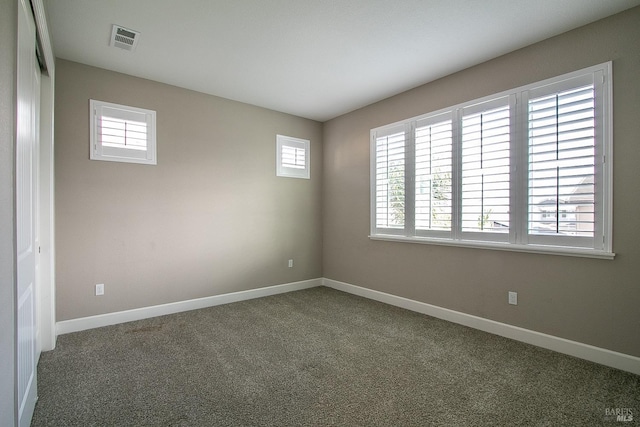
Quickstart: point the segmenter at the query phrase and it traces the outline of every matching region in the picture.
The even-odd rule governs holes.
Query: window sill
[[[422,237],[411,237],[392,235],[377,234],[368,236],[372,240],[387,241],[448,246],[483,249],[530,253],[541,254],[580,257],[613,260],[616,253],[590,249],[570,247],[554,247],[542,245],[524,245],[505,243],[484,242],[464,240],[454,240]]]

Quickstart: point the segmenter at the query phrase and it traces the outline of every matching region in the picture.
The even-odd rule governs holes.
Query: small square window
[[[156,112],[151,110],[115,104],[94,100],[90,100],[90,159],[96,160],[126,162],[157,165],[156,153]]]
[[[310,141],[281,135],[277,135],[277,176],[284,177],[299,178],[310,179],[309,159],[310,149]]]

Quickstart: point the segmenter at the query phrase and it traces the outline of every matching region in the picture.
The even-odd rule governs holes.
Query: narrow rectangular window
[[[594,128],[595,124],[594,95],[593,84],[583,87],[577,88],[529,100],[529,219],[528,230],[530,234],[553,235],[569,235],[593,237],[595,205],[594,197],[595,149]]]
[[[444,231],[450,231],[452,226],[452,134],[453,130],[450,115],[443,119],[441,115],[418,122],[415,131],[415,230]]]
[[[405,132],[401,131],[379,136],[375,139],[375,174],[376,178],[375,195],[375,223],[377,229],[403,229],[405,224]]]
[[[490,102],[486,105],[469,107],[469,112],[463,110],[461,147],[462,149],[461,162],[462,186],[461,191],[461,226],[463,232],[508,233],[510,225],[510,144],[510,109],[507,98]]]

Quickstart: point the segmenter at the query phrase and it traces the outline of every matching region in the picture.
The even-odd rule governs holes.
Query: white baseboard
[[[315,287],[322,285],[322,278],[308,280],[225,294],[165,304],[80,318],[57,322],[56,331],[58,335],[106,326],[186,311],[247,300],[294,291]]]
[[[494,334],[615,368],[640,375],[640,357],[633,356],[546,334],[456,311],[366,288],[326,278],[320,278],[219,295],[136,309],[57,322],[56,331],[58,335],[154,317],[268,296],[320,286],[324,286],[431,316]]]
[[[640,358],[633,356],[546,334],[479,317],[413,300],[325,278],[321,280],[324,286],[424,314],[455,323],[558,352],[629,372],[640,375]]]

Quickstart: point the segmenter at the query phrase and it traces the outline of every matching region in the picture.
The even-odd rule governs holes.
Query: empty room
[[[397,0],[80,1],[0,0],[1,185],[0,230],[0,426],[303,426],[634,425],[640,418],[640,174],[640,0]]]

